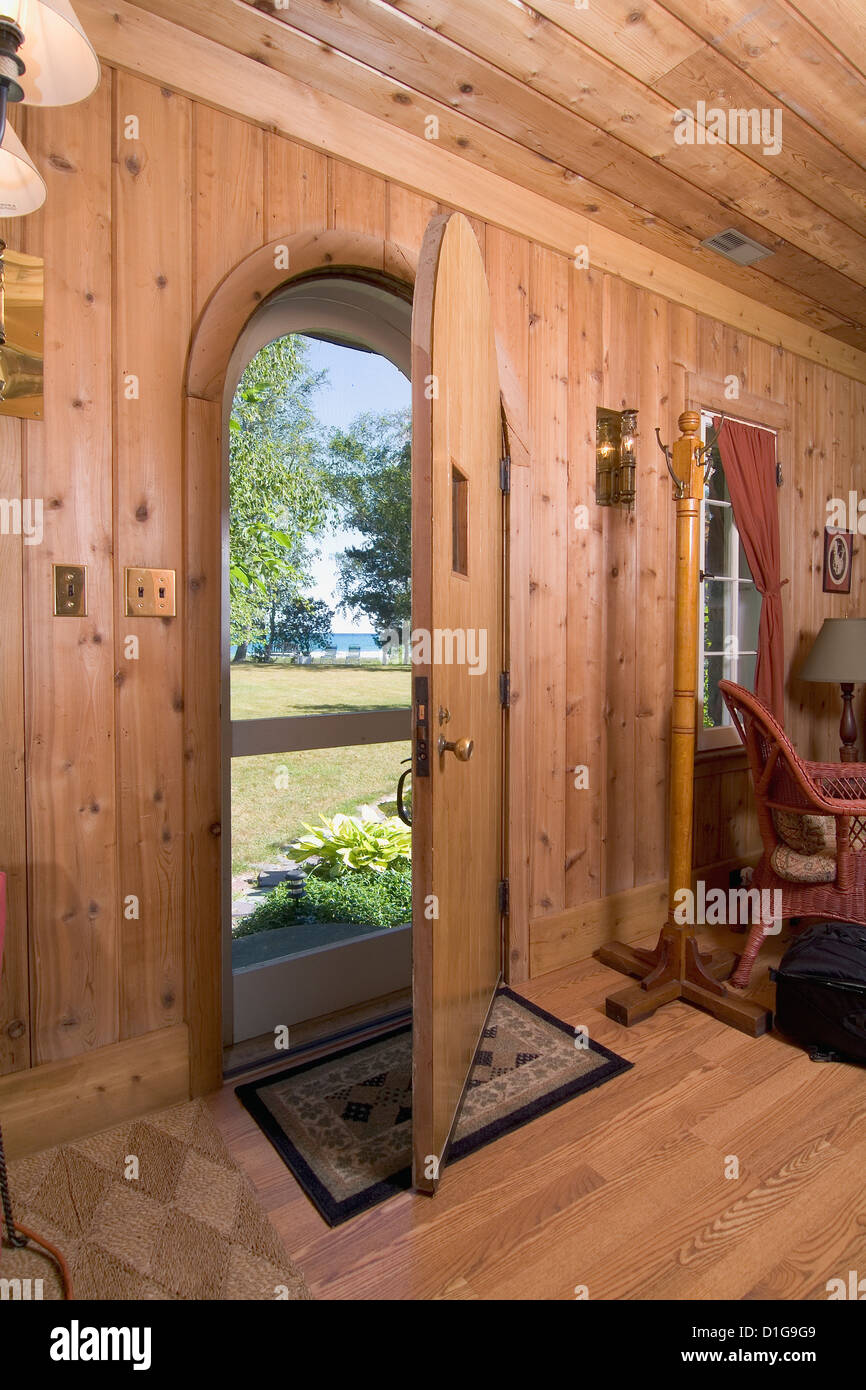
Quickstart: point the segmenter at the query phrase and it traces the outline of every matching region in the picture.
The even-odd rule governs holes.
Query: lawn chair
[[[360,646],[349,646],[347,650],[346,661],[346,665],[351,664],[360,665]]]
[[[725,679],[718,685],[749,758],[764,852],[752,878],[752,888],[782,891],[782,919],[812,915],[866,926],[866,763],[812,763],[801,759],[774,716],[755,695]],[[758,922],[751,927],[744,950],[730,981],[737,987],[745,987],[766,933],[764,924]]]

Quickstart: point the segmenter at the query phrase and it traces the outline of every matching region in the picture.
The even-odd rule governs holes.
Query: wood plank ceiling
[[[424,139],[435,115],[440,145],[467,161],[494,171],[852,346],[866,350],[866,7],[861,0],[589,0],[585,10],[570,0],[378,0],[135,0],[138,6],[329,94]],[[709,108],[781,111],[781,148],[751,143],[677,143],[675,112],[697,111],[699,101]],[[738,266],[700,242],[729,228],[747,235],[773,253],[753,266]]]

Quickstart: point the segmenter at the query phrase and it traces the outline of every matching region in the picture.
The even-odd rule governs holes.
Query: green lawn
[[[411,703],[411,675],[409,666],[383,666],[378,663],[358,666],[333,665],[321,666],[295,666],[281,661],[270,665],[242,664],[231,667],[231,715],[233,719],[274,717],[294,715],[339,713],[362,709],[406,707]]]
[[[273,858],[302,831],[304,821],[314,823],[320,814],[355,813],[361,804],[373,804],[395,791],[402,760],[410,755],[410,744],[401,742],[232,759],[232,872],[236,877]],[[233,719],[342,712],[363,709],[404,707],[410,705],[410,670],[405,667],[297,667],[287,664],[264,666],[242,664],[231,669]]]

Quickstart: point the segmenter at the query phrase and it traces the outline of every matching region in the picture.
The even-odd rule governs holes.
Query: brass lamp
[[[855,683],[866,682],[866,618],[831,618],[825,619],[799,675],[802,680],[819,683],[840,683],[843,706],[840,728],[840,758],[843,763],[857,761],[857,726],[853,708],[853,687]]]
[[[637,410],[629,409],[619,412],[598,407],[596,418],[596,501],[599,506],[621,505],[630,510],[634,503],[635,491],[637,423]]]
[[[618,491],[618,501],[630,510],[634,503],[635,493],[637,422],[637,410],[627,409],[620,414],[620,437]]]
[[[614,412],[599,410],[597,414],[596,433],[596,501],[599,506],[611,506],[613,490],[613,471],[616,457],[618,431]]]
[[[44,266],[40,258],[8,250],[0,238],[0,416],[9,415],[30,419],[41,419],[43,403],[43,301]]]

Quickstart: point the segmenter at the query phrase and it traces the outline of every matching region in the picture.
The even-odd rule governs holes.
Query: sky
[[[408,407],[411,403],[411,384],[395,366],[379,355],[309,339],[308,362],[313,371],[328,370],[328,379],[311,397],[311,404],[321,424],[330,428],[346,428],[360,413],[384,413]],[[325,537],[320,544],[320,557],[311,567],[313,583],[310,593],[335,608],[336,568],[334,556],[359,537],[355,533],[342,531]],[[372,632],[369,620],[353,618],[338,609],[334,621],[334,632]]]

